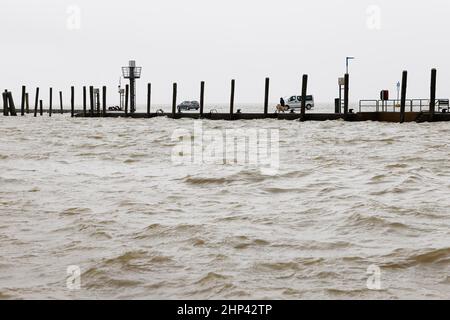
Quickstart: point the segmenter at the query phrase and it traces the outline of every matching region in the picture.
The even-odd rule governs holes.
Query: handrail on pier
[[[401,101],[396,99],[384,100],[378,100],[374,99],[370,100],[359,100],[359,112],[362,112],[364,108],[373,110],[370,112],[395,112],[400,111],[400,107]],[[406,106],[411,112],[418,111],[420,112],[425,111],[429,111],[430,103],[430,99],[406,99]],[[449,99],[436,99],[436,105],[441,110],[449,107]]]

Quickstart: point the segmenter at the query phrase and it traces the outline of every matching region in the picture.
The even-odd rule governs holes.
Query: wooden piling
[[[50,88],[49,95],[49,109],[48,114],[49,112],[49,117],[53,116],[52,115],[52,110],[53,94],[53,90],[54,89]]]
[[[436,99],[436,87],[437,71],[436,69],[432,69],[431,72],[431,76],[430,95],[430,108],[429,113],[430,111],[430,119],[432,122],[435,113]]]
[[[129,92],[129,86],[128,83],[125,87],[125,115],[128,115],[128,108]]]
[[[43,101],[41,100],[39,101],[40,109],[40,116],[43,116]]]
[[[96,99],[95,104],[96,102],[97,115],[101,114],[100,113],[100,91],[98,88],[98,92],[99,93],[95,94],[96,89],[94,92],[94,97],[96,97]]]
[[[150,115],[151,111],[151,83],[148,83],[147,88],[147,115]]]
[[[25,112],[26,93],[26,87],[24,86],[22,86],[22,90],[21,105],[21,116],[24,116]]]
[[[75,113],[75,89],[73,85],[71,88],[71,117],[74,117]]]
[[[94,96],[94,87],[92,86],[89,87],[90,103],[90,114],[92,118],[94,115],[94,107],[95,103]]]
[[[235,82],[234,78],[231,82],[231,88],[230,105],[230,116],[232,117],[234,113],[234,109],[235,91]]]
[[[87,90],[86,86],[83,86],[83,115],[85,118],[87,111]]]
[[[302,83],[302,88],[301,107],[301,120],[304,120],[304,117],[306,113],[306,99],[307,91],[308,75],[304,74],[303,76]]]
[[[62,91],[59,91],[60,105],[60,111],[62,115],[64,113],[63,100],[63,95]]]
[[[8,92],[7,95],[8,100],[9,110],[11,116],[17,116],[17,112],[16,111],[15,106],[12,95],[12,92]]]
[[[401,98],[400,117],[400,123],[404,123],[405,121],[406,100],[407,86],[407,71],[403,71],[402,77],[401,92]]]
[[[203,81],[201,81],[200,92],[200,116],[203,117],[204,109],[204,100],[205,86],[205,82]]]
[[[264,107],[264,114],[266,117],[268,113],[269,95],[270,79],[267,77],[265,80],[265,90]]]
[[[26,112],[28,115],[30,111],[29,106],[29,95],[27,92],[25,96],[26,98]]]
[[[177,96],[177,83],[173,83],[173,91],[172,108],[172,116],[175,117],[176,112]]]
[[[346,116],[348,115],[349,107],[349,75],[350,74],[346,73],[344,79],[344,115]]]
[[[8,106],[8,102],[7,91],[5,90],[6,91],[2,93],[3,101],[3,115],[5,116],[9,116],[9,114],[8,110],[9,110]]]
[[[105,116],[107,111],[106,112],[107,106],[107,87],[105,86],[103,86],[102,91],[102,107],[103,111],[102,112],[103,116]]]
[[[36,88],[35,101],[34,117],[38,116],[37,115],[38,110],[39,98],[39,88]]]

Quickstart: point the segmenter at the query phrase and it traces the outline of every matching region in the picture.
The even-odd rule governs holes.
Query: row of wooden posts
[[[106,97],[107,90],[106,85],[102,87],[102,109],[100,112],[100,102],[97,103],[97,109],[96,105],[93,85],[89,87],[90,109],[87,109],[87,87],[83,86],[83,103],[82,116],[88,116],[101,115],[105,116],[107,112]],[[405,121],[407,82],[408,71],[403,71],[401,89],[400,123]],[[5,116],[16,116],[17,114],[13,100],[12,93],[6,90],[3,94],[3,111]],[[436,82],[437,70],[432,68],[431,75],[430,98],[430,116],[432,117],[435,112]],[[301,119],[305,116],[306,110],[306,102],[308,79],[308,75],[304,74],[302,78],[302,84]],[[349,74],[345,74],[344,81],[344,118],[349,114]],[[29,112],[29,96],[25,86],[22,87],[21,116]],[[268,115],[269,100],[270,79],[266,77],[265,82],[264,115]],[[39,88],[36,88],[34,111],[35,118],[38,113],[38,107],[41,117],[43,114],[43,101],[39,99]],[[230,115],[234,115],[235,87],[235,82],[234,78],[231,82],[230,108],[229,111]],[[200,85],[200,115],[202,116],[204,112],[205,81],[202,81]],[[177,105],[177,83],[173,83],[172,116],[175,116]],[[151,94],[152,88],[150,83],[148,83],[147,90],[147,114],[150,115],[151,107]],[[125,92],[125,115],[129,115],[129,85],[126,85]],[[75,89],[72,85],[71,90],[71,116],[75,116]],[[48,115],[51,116],[53,111],[53,89],[50,88]],[[64,113],[63,100],[63,94],[60,90],[59,94],[60,102],[60,112]],[[336,114],[342,111],[336,110]]]
[[[17,112],[14,103],[11,91],[6,90],[3,94],[3,116],[17,116]],[[23,116],[30,113],[29,94],[26,90],[26,86],[22,86],[22,96],[20,114]],[[39,114],[42,116],[44,112],[43,107],[43,100],[39,100],[40,88],[36,88],[34,111],[34,118]],[[94,86],[89,87],[90,97],[90,114],[100,113],[100,110],[95,110]],[[75,116],[75,89],[72,85],[71,90],[71,116]],[[51,118],[53,112],[53,88],[50,88],[49,93],[49,104],[48,113]],[[87,88],[83,86],[83,114],[87,116]],[[106,114],[106,86],[103,86],[103,97],[102,110],[103,114]],[[63,98],[63,94],[61,90],[59,93],[60,106],[59,113],[64,113]]]
[[[90,106],[89,115],[100,114],[105,115],[107,111],[106,102],[106,87],[103,85],[102,96],[102,112],[95,110],[94,91],[94,86],[89,87],[90,99]],[[22,86],[22,93],[21,116],[30,112],[29,105],[29,94],[26,90],[26,86]],[[302,98],[301,112],[303,116],[306,111],[306,100],[308,75],[303,75],[302,90]],[[39,114],[43,116],[43,101],[39,99],[40,88],[36,88],[34,114],[36,117],[39,109]],[[4,96],[6,93],[10,102],[6,102],[4,97],[4,115],[9,115],[8,110],[15,110],[11,92],[5,91]],[[268,114],[269,100],[269,93],[270,79],[266,77],[265,85],[264,114]],[[200,114],[203,115],[204,111],[205,82],[202,80],[200,87]],[[231,82],[230,114],[234,114],[235,88],[235,82],[234,78]],[[173,83],[172,115],[176,115],[177,101],[177,83]],[[83,116],[88,115],[87,104],[87,88],[83,86]],[[152,88],[150,83],[148,83],[147,90],[147,113],[150,114],[151,108],[151,94]],[[75,89],[72,85],[71,90],[71,115],[75,116]],[[125,114],[128,115],[129,97],[129,85],[125,86]],[[48,113],[50,117],[53,112],[53,89],[50,87],[49,100],[49,106]],[[59,94],[60,100],[60,113],[64,113],[63,100],[63,94],[60,90]],[[17,115],[15,111],[10,113],[12,116]]]

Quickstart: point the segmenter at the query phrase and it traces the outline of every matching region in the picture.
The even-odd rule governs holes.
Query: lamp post
[[[354,60],[356,58],[354,57],[346,57],[346,72],[348,75],[349,71],[349,62],[350,60]]]

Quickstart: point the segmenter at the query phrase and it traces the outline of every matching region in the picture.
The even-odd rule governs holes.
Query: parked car
[[[301,109],[302,96],[293,96],[295,95],[284,98],[283,98],[285,102],[286,107],[290,109]],[[314,99],[312,95],[307,95],[306,98],[306,110],[310,110],[314,108]]]
[[[199,102],[195,101],[185,101],[183,102],[177,106],[178,112],[184,111],[197,110],[201,107],[200,106]]]

